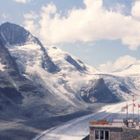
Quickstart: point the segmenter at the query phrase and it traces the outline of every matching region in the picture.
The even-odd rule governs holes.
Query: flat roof
[[[137,129],[135,128],[140,126],[130,127],[129,128],[126,124],[126,122],[125,124],[123,120],[113,120],[113,122],[110,122],[106,120],[97,120],[99,121],[95,120],[93,121],[91,121],[89,125],[90,127],[103,128],[126,128]],[[127,121],[130,123],[131,123],[129,120]]]
[[[103,128],[123,128],[127,126],[124,125],[90,125],[90,127],[94,127]]]

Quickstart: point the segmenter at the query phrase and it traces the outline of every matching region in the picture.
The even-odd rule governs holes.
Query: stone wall
[[[90,130],[90,135],[89,140],[95,140],[95,135],[94,131],[95,129],[98,130],[109,130],[110,134],[110,140],[133,140],[139,137],[140,137],[140,130],[127,128],[114,128],[116,127],[108,128],[93,128],[93,126]]]
[[[90,140],[95,140],[95,130],[94,132],[95,129],[98,130],[102,130],[106,131],[106,130],[110,132],[110,140],[123,140],[121,139],[122,137],[122,130],[123,132],[122,128],[114,128],[116,127],[108,128],[103,127],[105,128],[99,128],[95,127],[97,128],[92,128],[90,130]]]
[[[132,129],[123,129],[122,140],[133,140],[139,137],[140,135],[140,130]]]

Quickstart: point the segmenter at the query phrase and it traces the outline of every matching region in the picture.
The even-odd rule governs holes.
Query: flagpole
[[[140,121],[140,117],[139,110],[140,105],[138,103],[138,123]]]
[[[133,95],[133,122],[134,120],[134,93]]]
[[[128,119],[128,102],[126,106],[127,108],[127,113],[126,111],[127,115],[127,118],[125,119]]]

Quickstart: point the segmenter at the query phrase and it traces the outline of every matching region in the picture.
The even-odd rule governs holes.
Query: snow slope
[[[139,84],[138,80],[140,79],[139,75],[133,75],[129,76],[128,74],[124,76],[124,74],[118,73],[104,74],[100,73],[95,69],[83,63],[83,62],[67,53],[55,47],[51,47],[47,49],[47,53],[49,57],[54,64],[60,70],[55,73],[50,72],[45,68],[41,65],[47,60],[44,60],[44,53],[42,49],[38,43],[31,42],[27,42],[23,45],[15,45],[9,48],[11,55],[16,58],[16,61],[20,70],[20,72],[27,76],[28,78],[33,80],[37,85],[41,85],[44,89],[48,89],[52,92],[54,96],[58,97],[63,100],[72,105],[72,106],[84,108],[88,107],[90,104],[88,103],[94,103],[95,101],[102,102],[115,102],[121,100],[126,100],[130,98],[131,93],[136,93],[139,89]],[[100,79],[103,79],[104,83],[99,83]],[[104,101],[100,98],[104,96]],[[102,91],[106,94],[103,95]],[[113,98],[107,98],[110,96]]]
[[[79,101],[75,97],[75,93],[80,90],[81,87],[87,84],[91,77],[84,73],[87,71],[88,67],[83,64],[82,62],[74,60],[71,56],[56,48],[52,48],[48,49],[48,53],[49,55],[52,59],[55,64],[56,65],[60,68],[60,72],[55,73],[51,73],[42,67],[42,61],[43,53],[39,45],[34,43],[27,43],[27,44],[20,46],[14,46],[9,49],[11,54],[16,58],[16,61],[20,69],[21,73],[23,73],[30,78],[33,79],[36,84],[41,84],[44,88],[48,89],[61,98],[66,101],[75,106]],[[72,59],[72,64],[66,60],[69,56],[71,61]],[[92,78],[95,77],[99,77],[97,76],[93,76]]]
[[[5,64],[4,66],[0,61],[0,71],[4,71]]]
[[[120,75],[124,76],[133,75],[139,75],[140,73],[140,63],[135,63],[133,64],[132,64],[121,70],[114,72],[115,75]]]
[[[137,81],[139,78],[138,76],[136,77],[123,76],[119,75],[115,76],[115,74],[101,74],[95,69],[85,64],[81,61],[67,53],[55,47],[51,47],[47,49],[47,53],[51,60],[59,69],[55,74],[50,72],[41,65],[45,61],[43,58],[44,53],[43,53],[41,48],[39,44],[32,42],[26,42],[26,44],[18,46],[18,45],[9,48],[11,54],[15,58],[21,73],[22,73],[34,81],[37,85],[41,85],[45,89],[49,89],[53,94],[53,95],[58,97],[63,100],[64,100],[73,106],[78,107],[86,107],[90,105],[89,103],[94,103],[95,101],[102,102],[115,102],[119,100],[125,100],[129,98],[131,92],[135,93],[139,89],[139,85]],[[99,79],[103,79],[103,83],[97,82],[101,80]],[[104,96],[104,101],[100,98]],[[103,91],[106,94],[102,95],[102,94]],[[110,96],[113,98],[107,98]]]
[[[129,113],[132,114],[132,102],[130,99],[128,102],[124,102],[111,105],[108,105],[104,107],[96,113],[94,114],[89,115],[82,117],[79,118],[66,123],[61,126],[56,127],[51,129],[44,132],[40,135],[35,138],[34,140],[69,140],[80,140],[89,134],[89,130],[88,125],[89,127],[89,122],[93,120],[105,119],[105,118],[109,120],[116,119],[121,119],[126,117],[125,111],[122,111],[122,108],[128,104],[129,108]],[[136,99],[135,103],[140,103],[140,96],[137,96]],[[137,112],[135,112],[135,115],[137,115]],[[135,107],[136,109],[134,110],[137,110],[137,108]],[[128,116],[131,117],[132,115]]]
[[[41,86],[44,90],[44,91],[49,90],[52,94],[53,97],[57,96],[56,97],[65,101],[69,104],[75,107],[82,108],[88,107],[91,103],[98,102],[105,102],[103,103],[116,102],[122,100],[126,100],[130,96],[129,94],[133,92],[134,93],[139,90],[139,86],[138,82],[140,76],[134,77],[128,75],[124,77],[121,73],[117,74],[117,73],[106,74],[98,72],[96,69],[89,66],[85,64],[77,58],[55,47],[51,47],[47,48],[48,47],[42,45],[40,41],[24,28],[20,26],[13,24],[9,23],[5,23],[0,26],[0,34],[2,38],[5,43],[7,48],[12,56],[14,61],[17,63],[20,74],[33,81],[36,86],[39,87]],[[125,69],[129,70],[134,66]],[[138,69],[134,67],[133,69]]]

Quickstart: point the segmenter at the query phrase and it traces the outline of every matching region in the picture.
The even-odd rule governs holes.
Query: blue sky
[[[97,66],[108,61],[114,61],[117,59],[122,56],[129,55],[138,59],[140,58],[140,49],[138,46],[136,50],[131,50],[128,46],[126,42],[126,44],[122,43],[121,39],[115,39],[111,40],[107,39],[99,39],[101,40],[97,40],[88,42],[74,42],[76,43],[71,42],[65,43],[61,43],[61,45],[57,45],[62,49],[65,50],[78,57],[85,62],[91,65],[96,66]],[[80,8],[84,8],[85,4],[84,6],[83,0],[31,0],[30,2],[24,3],[16,2],[13,0],[4,0],[0,2],[0,19],[1,23],[8,21],[16,23],[22,25],[24,25],[24,15],[27,13],[34,12],[39,15],[39,12],[42,6],[46,6],[50,3],[52,3],[56,6],[58,11],[63,15],[67,15],[68,11],[73,8],[75,7],[76,9]],[[134,3],[130,0],[103,0],[103,4],[106,9],[110,9],[116,7],[118,6],[116,5],[122,5],[123,7],[123,15],[127,15],[131,14],[131,9]]]
[[[106,40],[107,41],[98,41],[93,44],[94,45],[81,44],[77,44],[73,46],[72,48],[73,44],[69,44],[64,46],[61,46],[62,49],[69,52],[74,55],[81,59],[85,62],[89,64],[97,67],[99,65],[105,63],[109,61],[115,61],[120,57],[124,56],[129,55],[138,59],[140,58],[140,49],[138,49],[134,51],[130,50],[130,49],[123,45],[122,44],[119,40],[114,41],[110,41]]]
[[[23,19],[23,15],[28,12],[33,11],[40,11],[38,10],[42,7],[40,6],[46,5],[53,2],[61,11],[66,12],[70,9],[74,7],[84,7],[83,0],[30,0],[32,1],[26,4],[23,4],[15,2],[13,1],[15,0],[5,0],[0,2],[0,13],[3,14],[7,15],[10,18],[4,19],[2,19],[1,22],[4,22],[6,20],[10,20],[19,24],[22,24]],[[129,13],[130,8],[131,10],[132,0],[104,0],[104,6],[108,8],[112,7],[119,3],[126,5],[127,11],[125,12]]]

